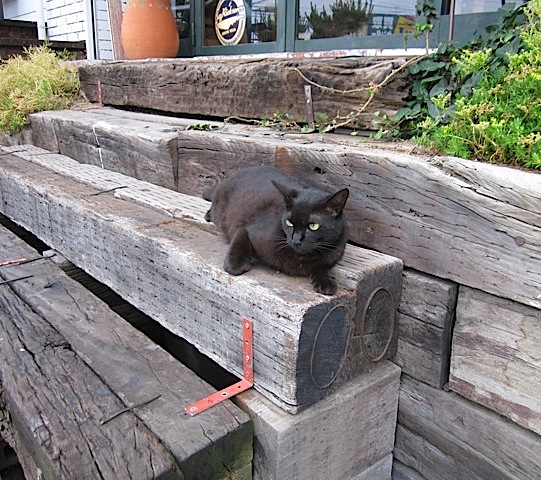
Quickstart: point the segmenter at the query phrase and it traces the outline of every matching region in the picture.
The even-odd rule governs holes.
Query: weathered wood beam
[[[296,415],[292,415],[280,409],[253,390],[240,394],[236,403],[251,416],[254,422],[255,443],[254,448],[254,479],[325,479],[386,480],[390,478],[400,375],[400,368],[390,362],[383,362],[373,367],[372,371],[356,378],[316,404]]]
[[[485,406],[509,418],[518,424],[541,435],[541,358],[540,354],[541,336],[541,311],[476,290],[465,287],[461,287],[459,292],[456,323],[453,333],[453,347],[451,361],[450,388],[461,395]]]
[[[224,118],[233,116],[254,119],[272,119],[275,114],[290,114],[298,122],[307,122],[304,86],[312,83],[312,101],[315,114],[327,114],[330,119],[357,111],[366,103],[375,86],[385,82],[373,100],[360,115],[361,122],[369,126],[374,119],[373,114],[377,111],[391,116],[404,105],[410,89],[409,73],[400,67],[406,63],[407,58],[386,58],[352,57],[336,59],[248,59],[244,60],[212,59],[182,59],[163,61],[114,62],[82,63],[79,68],[82,89],[89,100],[97,102],[97,85],[100,80],[105,105],[137,107],[175,113]]]
[[[177,469],[173,457],[132,414],[125,415],[113,424],[102,427],[99,422],[107,412],[121,409],[123,404],[92,370],[69,348],[69,344],[45,321],[37,315],[5,286],[0,291],[0,314],[2,401],[5,417],[9,418],[8,435],[28,478],[94,478],[104,475],[111,478],[123,476],[145,480],[152,478],[184,478]]]
[[[66,276],[50,257],[19,265],[8,265],[0,268],[0,278],[7,279],[32,276],[0,287],[0,310],[9,315],[0,314],[7,332],[1,333],[0,366],[5,406],[13,422],[10,426],[15,447],[29,478],[36,478],[39,466],[46,478],[92,478],[102,476],[110,478],[202,478],[222,479],[230,472],[251,471],[252,429],[248,417],[228,401],[203,415],[191,417],[183,413],[183,407],[213,392],[210,386],[118,316],[77,282]],[[0,227],[0,259],[39,258],[39,254],[6,228]],[[112,418],[127,407],[143,403],[154,398],[152,402]]]
[[[110,116],[102,114],[108,109],[86,111],[83,117],[79,111],[66,111],[61,120],[54,112],[44,112],[42,116],[33,117],[34,135],[37,145],[54,152],[61,153],[75,159],[86,159],[80,163],[88,163],[127,175],[175,190],[178,184],[178,151],[177,142],[178,130],[186,127],[188,123],[179,126],[159,123],[157,116],[151,116],[152,122],[141,121],[134,114],[118,112],[117,123],[109,122]]]
[[[402,376],[395,457],[401,462],[411,467],[428,479],[432,478],[440,480],[481,480],[489,478],[528,480],[541,477],[541,458],[534,453],[541,450],[541,437],[503,418],[499,415],[481,406],[475,404],[452,392],[447,392],[427,386],[406,376]]]
[[[404,259],[405,266],[541,309],[539,294],[541,287],[541,225],[539,175],[505,167],[445,157],[430,158],[410,153],[412,147],[376,144],[344,136],[294,135],[263,129],[228,125],[219,131],[185,131],[186,121],[161,118],[160,125],[178,129],[178,191],[196,196],[217,182],[223,174],[229,174],[245,164],[267,163],[293,173],[310,182],[329,184],[332,188],[348,186],[351,190],[348,212],[351,226],[350,237],[355,243]],[[122,125],[127,114],[105,109],[100,121],[113,125],[125,159],[129,164],[131,139],[122,138]],[[37,129],[38,133],[54,122],[59,138],[63,136],[61,127],[63,111],[35,116],[44,120]],[[97,155],[85,155],[82,147],[73,158],[85,163],[99,163]],[[147,123],[156,121],[141,114],[132,114],[142,128]],[[83,126],[85,113],[80,115],[78,131],[91,130],[89,126]],[[68,129],[65,144],[77,136]],[[68,149],[61,152],[72,156]],[[74,114],[70,119],[75,126]]]
[[[395,360],[402,368],[403,372],[436,388],[441,388],[447,383],[449,375],[449,361],[451,353],[451,333],[454,319],[458,286],[451,282],[410,270],[405,270],[403,278],[403,286],[398,317],[399,331],[397,355]]]
[[[39,149],[21,147],[17,155],[6,153],[0,157],[0,194],[2,212],[26,228],[174,333],[184,338],[229,370],[238,374],[242,372],[242,348],[240,318],[246,315],[254,320],[256,388],[293,413],[313,403],[379,361],[394,355],[396,343],[395,312],[401,288],[402,264],[398,259],[367,250],[349,246],[335,273],[340,287],[336,296],[328,297],[316,293],[306,278],[293,278],[259,267],[237,278],[226,274],[222,267],[226,246],[211,226],[202,220],[207,204],[203,200],[181,194],[89,165],[81,165],[71,159]]]

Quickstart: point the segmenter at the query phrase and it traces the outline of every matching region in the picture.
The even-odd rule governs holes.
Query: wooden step
[[[3,213],[23,226],[171,331],[188,341],[231,372],[242,375],[242,346],[239,319],[246,315],[254,320],[256,389],[290,412],[296,412],[318,400],[378,362],[393,356],[396,349],[395,313],[401,289],[402,262],[395,258],[348,245],[345,256],[334,271],[340,288],[334,297],[316,294],[306,278],[292,278],[261,267],[239,277],[231,277],[222,270],[226,246],[210,224],[205,223],[202,217],[208,205],[204,201],[90,165],[82,165],[68,158],[33,147],[4,147],[0,165],[0,190]]]
[[[224,118],[232,116],[254,119],[271,119],[277,114],[289,114],[296,122],[307,123],[305,85],[312,89],[311,100],[314,114],[325,114],[330,119],[358,111],[366,104],[360,116],[364,124],[371,124],[375,111],[391,116],[404,106],[410,90],[410,74],[404,66],[409,58],[360,57],[338,58],[229,58],[225,57],[177,59],[163,61],[113,62],[84,62],[79,67],[82,89],[89,101],[98,102],[98,82],[100,82],[103,102],[108,105],[142,108],[191,116]],[[377,95],[367,102],[376,85],[380,86]]]
[[[0,281],[10,281],[0,286],[0,377],[2,381],[2,433],[16,451],[28,479],[46,478],[67,479],[79,478],[188,479],[208,478],[221,479],[235,471],[243,479],[251,479],[252,429],[249,417],[228,401],[194,418],[184,413],[185,406],[214,392],[213,388],[113,312],[77,282],[66,276],[50,258],[42,257],[13,233],[0,225],[0,261],[28,258],[32,262],[0,266]]]
[[[108,162],[115,154],[126,163],[132,162],[142,171],[152,169],[153,159],[137,153],[137,140],[128,138],[136,134],[142,142],[144,130],[157,127],[177,130],[178,158],[170,156],[173,166],[163,170],[170,177],[171,167],[178,172],[176,189],[196,196],[217,182],[223,173],[228,174],[247,164],[271,164],[308,182],[327,185],[332,189],[348,187],[351,193],[346,207],[350,228],[350,240],[360,245],[399,257],[407,267],[540,309],[538,273],[541,269],[541,217],[538,212],[541,195],[538,176],[530,172],[450,157],[435,157],[406,142],[382,143],[345,135],[304,135],[258,127],[225,125],[218,130],[205,131],[187,130],[186,125],[197,125],[201,121],[172,119],[103,109],[102,119],[115,134],[116,141],[100,142],[105,168],[115,169],[115,162]],[[31,116],[36,145],[73,157],[81,162],[99,164],[100,158],[96,143],[87,143],[83,137],[92,138],[92,122],[84,124],[87,111],[69,115],[70,122],[64,122],[65,112],[47,112]],[[124,134],[122,130],[127,118],[137,119],[139,132],[131,128]],[[41,132],[48,132],[51,143],[40,143]],[[54,138],[61,139],[61,150],[55,149]],[[104,131],[105,139],[112,139],[113,135]],[[208,127],[217,126],[208,121]]]
[[[0,19],[0,37],[4,43],[14,39],[22,41],[34,40],[38,40],[38,34],[37,23],[28,21]]]

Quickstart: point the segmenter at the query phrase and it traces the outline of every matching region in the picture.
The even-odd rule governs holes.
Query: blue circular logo
[[[217,37],[222,45],[235,45],[239,43],[245,32],[246,18],[246,9],[243,0],[219,0],[215,13],[215,29]]]

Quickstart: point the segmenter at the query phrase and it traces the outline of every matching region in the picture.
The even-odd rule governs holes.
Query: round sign
[[[246,20],[246,9],[243,0],[219,0],[215,12],[215,29],[218,40],[223,45],[235,45],[239,43],[245,32]]]

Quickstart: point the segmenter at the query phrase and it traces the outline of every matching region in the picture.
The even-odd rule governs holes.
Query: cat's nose
[[[304,235],[300,234],[294,234],[292,240],[293,244],[298,247],[299,246],[302,244],[304,237]]]

